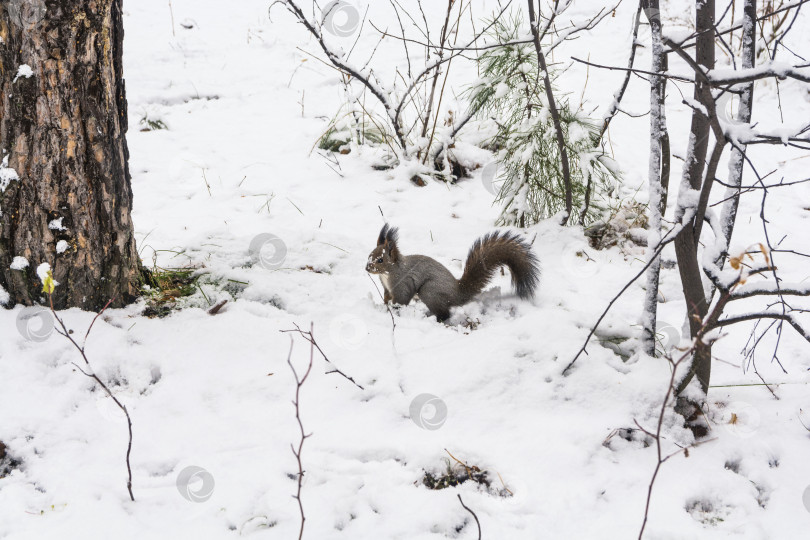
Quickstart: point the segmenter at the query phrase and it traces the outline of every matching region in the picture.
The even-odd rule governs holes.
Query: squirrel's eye
[[[382,263],[383,262],[383,258],[381,257],[379,257],[376,262],[378,263]]]

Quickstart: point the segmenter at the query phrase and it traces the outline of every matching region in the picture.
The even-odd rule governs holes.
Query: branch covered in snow
[[[790,78],[805,82],[810,82],[810,67],[804,66],[795,66],[782,62],[768,62],[752,68],[735,70],[723,69],[715,69],[704,72],[712,86],[723,86],[751,82],[767,78],[776,78],[782,80]]]
[[[761,296],[785,295],[792,296],[810,296],[810,283],[803,284],[799,283],[776,284],[768,283],[760,283],[756,284],[745,284],[735,289],[732,295],[732,300]]]
[[[810,0],[798,0],[768,12],[765,15],[755,18],[753,22],[760,22],[770,18],[778,14],[801,6]],[[688,43],[687,42],[694,40],[706,31],[695,32],[685,37],[679,39],[678,47],[684,49],[688,49],[695,46],[696,42]],[[715,28],[711,29],[716,37],[721,37],[744,27],[744,22],[721,29]],[[675,49],[668,49],[666,53],[672,52]],[[673,38],[676,36],[669,36]]]
[[[764,319],[771,319],[788,322],[804,339],[810,342],[810,332],[803,327],[792,312],[784,313],[772,311],[766,311],[730,316],[720,320],[713,324],[712,328],[717,328],[747,321],[756,321]]]
[[[748,70],[700,70],[697,77],[669,71],[659,75],[669,79],[682,82],[693,83],[703,79],[713,87],[725,87],[741,83],[745,83],[768,78],[776,78],[781,80],[792,78],[804,82],[810,82],[810,66],[794,66],[781,62],[773,62]],[[583,64],[598,68],[617,71],[627,71],[637,74],[651,76],[656,74],[650,71],[636,68],[626,68],[601,64],[572,57],[573,60]],[[670,40],[666,44],[676,47],[675,52],[680,51],[685,54],[682,49],[678,49],[676,44]],[[689,63],[694,63],[688,55],[684,59],[689,58]]]
[[[704,260],[703,271],[721,294],[715,303],[714,317],[707,317],[704,323],[709,330],[747,321],[759,321],[765,319],[787,322],[796,329],[801,336],[810,342],[810,332],[801,325],[793,313],[805,313],[806,310],[790,308],[783,296],[810,296],[810,283],[782,284],[776,273],[776,268],[772,265],[771,258],[764,246],[760,245],[760,250],[767,263],[749,267],[742,264],[743,257],[751,257],[747,254],[731,258],[730,262],[733,270],[723,271],[712,260]],[[770,306],[777,305],[781,307],[781,311],[764,311],[730,316],[720,319],[723,310],[729,302],[758,296],[778,296],[779,300]],[[750,278],[766,273],[773,272],[774,283],[747,283]]]

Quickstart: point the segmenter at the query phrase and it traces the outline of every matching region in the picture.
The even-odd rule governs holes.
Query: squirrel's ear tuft
[[[386,223],[381,230],[378,239],[377,246],[382,245],[388,243],[396,244],[398,237],[398,229],[395,227],[391,227]]]
[[[378,246],[383,244],[384,243],[389,229],[389,225],[386,223],[382,228],[379,234],[377,244]]]

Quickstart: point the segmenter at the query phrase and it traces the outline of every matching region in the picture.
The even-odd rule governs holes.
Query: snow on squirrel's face
[[[370,253],[366,267],[366,271],[373,274],[388,274],[394,270],[399,260],[400,255],[397,246],[397,229],[390,227],[386,224],[381,231],[375,249]]]
[[[384,246],[377,246],[371,253],[369,256],[366,267],[366,271],[373,274],[385,274],[389,273],[391,264],[392,266],[394,261],[391,261],[390,255],[387,251]]]

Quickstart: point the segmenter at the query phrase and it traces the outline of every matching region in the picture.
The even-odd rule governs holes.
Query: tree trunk
[[[644,353],[650,356],[655,356],[655,342],[657,319],[657,309],[660,273],[660,255],[656,255],[661,242],[662,212],[662,202],[664,191],[662,184],[662,154],[664,135],[666,131],[664,112],[665,107],[664,78],[653,74],[650,78],[650,149],[648,174],[649,190],[649,202],[648,209],[650,217],[648,229],[648,239],[647,258],[655,257],[647,271],[647,280],[642,321],[642,331],[641,342]],[[665,57],[662,38],[662,22],[658,0],[645,0],[641,4],[649,21],[652,45],[652,61],[651,72],[657,74],[665,71]]]
[[[721,228],[727,250],[730,243],[739,204],[740,194],[744,165],[744,154],[745,146],[743,145],[742,150],[736,147],[732,147],[729,165],[728,187],[725,196],[727,200],[722,208],[721,219]],[[742,42],[742,69],[754,68],[756,57],[756,0],[746,0],[744,6]],[[745,86],[740,98],[738,112],[735,122],[746,124],[750,123],[752,115],[754,85],[753,81]]]
[[[665,101],[667,86],[667,77],[661,77],[661,84],[660,97],[662,101],[662,105],[660,113],[661,117],[659,123],[662,129],[661,138],[661,185],[662,191],[660,203],[660,213],[663,218],[666,213],[668,198],[670,177],[671,173],[671,153],[670,142],[667,125]],[[662,71],[666,72],[669,68],[668,55],[664,54],[662,60]]]
[[[117,307],[132,301],[138,292],[140,268],[131,218],[132,196],[125,135],[128,119],[122,68],[122,0],[65,0],[58,2],[39,0],[4,0],[0,17],[0,152],[6,166],[1,175],[0,212],[0,285],[9,292],[11,303],[34,304],[42,299],[41,285],[36,270],[41,263],[49,263],[59,284],[53,296],[54,306],[98,310],[113,297]],[[14,257],[24,257],[30,265],[21,269],[10,269]]]
[[[698,257],[699,234],[704,216],[697,215],[684,226],[674,242],[679,271],[685,298],[691,337],[695,338],[701,329],[703,320],[708,311],[708,303],[703,285],[701,268]],[[697,110],[693,110],[690,136],[680,189],[679,199],[685,196],[688,190],[700,191],[702,187],[710,132],[710,122],[706,115]],[[714,0],[696,0],[696,30],[699,34],[696,41],[696,62],[707,69],[713,69],[715,62],[714,35],[713,31],[715,6]],[[689,373],[679,386],[678,391],[682,390],[694,374],[697,376],[704,394],[708,391],[711,369],[711,347],[700,347],[696,349]],[[707,84],[699,79],[695,84],[694,97],[695,101],[702,103],[706,110],[711,110],[710,105],[705,102],[712,97]],[[676,220],[680,221],[682,216],[676,214]]]

